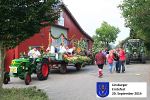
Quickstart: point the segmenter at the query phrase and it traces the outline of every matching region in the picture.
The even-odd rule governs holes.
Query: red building
[[[36,34],[28,39],[27,39],[21,43],[15,48],[7,51],[5,62],[5,67],[7,71],[9,70],[9,66],[11,62],[12,59],[19,58],[21,52],[23,52],[27,53],[28,51],[29,46],[42,46],[44,47],[44,51],[49,45],[50,42],[52,46],[53,45],[60,45],[61,42],[59,41],[62,41],[62,38],[57,38],[59,37],[63,34],[66,40],[64,40],[64,44],[70,46],[71,46],[73,41],[76,40],[84,39],[87,45],[87,49],[91,49],[92,48],[93,40],[80,26],[76,20],[68,9],[65,5],[63,5],[61,15],[60,13],[60,18],[58,20],[55,25],[48,26],[41,29],[40,28],[40,32]]]

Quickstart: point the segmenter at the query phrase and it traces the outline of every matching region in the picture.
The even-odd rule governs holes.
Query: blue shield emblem
[[[97,82],[97,95],[100,97],[107,97],[109,94],[109,82]]]

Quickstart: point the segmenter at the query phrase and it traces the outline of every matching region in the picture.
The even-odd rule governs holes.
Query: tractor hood
[[[20,59],[16,59],[12,60],[11,65],[17,65],[22,63],[23,62],[29,62],[29,59],[25,59],[21,58]]]

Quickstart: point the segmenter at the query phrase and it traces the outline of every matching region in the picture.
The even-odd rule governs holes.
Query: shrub
[[[36,89],[36,87],[31,87],[29,88],[12,88],[10,89],[6,88],[1,90],[0,97],[1,97],[0,100],[48,100],[48,96],[45,94],[47,93],[45,93],[41,90],[40,89]]]

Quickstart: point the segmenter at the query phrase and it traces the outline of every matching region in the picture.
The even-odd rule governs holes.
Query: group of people
[[[68,46],[64,46],[62,43],[60,44],[59,53],[66,53],[72,55],[74,52],[76,48],[75,47],[69,48]]]
[[[69,48],[66,46],[65,46],[61,43],[57,51],[54,47],[55,46],[51,46],[46,49],[46,52],[51,53],[56,53],[54,54],[63,53],[67,53],[71,55],[72,55],[75,49],[75,47]],[[37,58],[41,56],[41,54],[35,46],[34,48],[33,48],[28,52],[28,56],[31,58]]]
[[[99,69],[98,74],[99,72],[99,76],[100,78],[103,74],[102,70],[105,63],[106,64],[107,64],[109,68],[109,72],[112,73],[114,68],[114,66],[117,73],[123,72],[122,73],[126,72],[125,71],[125,64],[124,66],[126,58],[124,49],[123,48],[119,48],[113,49],[108,51],[107,47],[106,49],[102,51],[101,49],[95,56],[95,62],[97,65]]]

